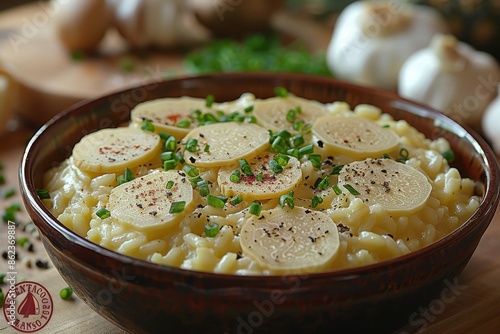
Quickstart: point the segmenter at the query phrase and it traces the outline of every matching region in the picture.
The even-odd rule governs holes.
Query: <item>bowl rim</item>
[[[394,258],[363,266],[323,272],[267,275],[246,275],[224,274],[198,271],[159,264],[125,255],[96,244],[74,232],[63,224],[53,215],[36,194],[35,184],[29,168],[34,160],[30,157],[39,145],[43,145],[43,140],[52,126],[60,121],[70,117],[74,111],[99,103],[111,97],[126,93],[138,88],[142,88],[152,84],[148,83],[130,86],[118,91],[95,98],[85,99],[67,108],[53,117],[41,127],[32,137],[25,149],[22,158],[18,176],[23,200],[43,221],[47,227],[57,232],[59,236],[76,245],[118,262],[122,265],[133,265],[145,269],[202,279],[213,279],[225,281],[253,281],[257,278],[265,278],[267,282],[282,281],[283,277],[295,277],[306,274],[311,278],[327,278],[348,279],[366,275],[375,271],[384,272],[391,267],[405,264],[419,257],[428,255],[452,244],[481,224],[481,217],[495,214],[498,205],[491,205],[499,202],[500,192],[499,165],[496,156],[491,148],[481,136],[473,130],[460,124],[443,114],[426,105],[401,97],[397,93],[379,88],[357,85],[333,78],[306,74],[268,72],[224,73],[197,75],[187,75],[158,81],[153,84],[171,83],[193,80],[216,80],[220,77],[227,79],[241,80],[247,78],[260,78],[264,80],[272,78],[295,80],[314,80],[318,82],[326,82],[338,86],[343,86],[347,90],[355,90],[361,93],[374,94],[388,98],[405,107],[405,111],[411,109],[410,113],[423,117],[430,118],[436,122],[453,128],[453,133],[459,134],[476,148],[474,153],[480,156],[485,167],[485,183],[484,194],[479,206],[472,215],[460,226],[442,238],[418,250]]]

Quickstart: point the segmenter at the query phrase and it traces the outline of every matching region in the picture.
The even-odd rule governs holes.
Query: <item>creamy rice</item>
[[[442,153],[450,150],[450,145],[445,139],[429,140],[405,121],[397,121],[374,106],[360,105],[352,110],[346,103],[338,102],[323,105],[316,102],[310,102],[327,114],[355,116],[370,120],[382,127],[392,130],[398,137],[398,147],[389,152],[394,159],[398,152],[408,152],[408,157],[402,163],[423,173],[433,188],[424,205],[415,212],[408,214],[387,211],[382,205],[366,202],[347,191],[337,195],[332,191],[323,194],[323,202],[314,209],[325,213],[337,226],[339,237],[339,246],[336,255],[330,261],[307,271],[329,271],[366,265],[393,258],[415,251],[432,243],[453,231],[467,220],[478,207],[480,199],[475,193],[475,181],[462,177],[456,168],[451,168]],[[118,173],[101,173],[85,171],[75,165],[72,156],[45,175],[45,186],[52,198],[45,201],[55,216],[65,225],[80,235],[101,246],[130,256],[161,264],[199,271],[241,275],[261,275],[278,274],[283,272],[265,266],[245,254],[240,242],[240,233],[242,226],[249,217],[248,206],[251,201],[245,201],[238,205],[219,208],[207,205],[205,198],[195,191],[193,209],[173,228],[157,231],[134,229],[111,216],[104,219],[95,214],[98,209],[107,207],[111,192],[117,185]],[[306,141],[315,143],[315,153],[322,155],[322,166],[316,169],[306,157],[301,158],[302,181],[295,188],[295,206],[312,208],[306,194],[311,194],[311,182],[330,173],[332,166],[349,164],[355,160],[347,154],[329,155],[309,134],[305,134]],[[217,109],[229,112],[246,108],[262,101],[246,93],[240,100],[216,105]],[[201,178],[211,183],[210,193],[214,195],[222,195],[217,179],[219,167],[199,168]],[[204,230],[207,222],[218,223],[219,231],[215,237],[207,237]],[[261,201],[263,211],[279,206],[277,198]],[[142,167],[135,170],[135,178],[148,173],[148,168]],[[331,185],[337,183],[337,175],[330,175]],[[157,159],[151,164],[157,169],[161,169]],[[141,127],[137,122],[131,122],[130,127]]]

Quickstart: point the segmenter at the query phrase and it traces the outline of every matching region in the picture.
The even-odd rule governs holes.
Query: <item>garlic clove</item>
[[[106,0],[91,0],[85,1],[74,0],[70,1],[59,2],[60,9],[56,14],[54,18],[54,22],[57,35],[65,47],[73,51],[91,51],[96,49],[106,32],[111,23],[111,17],[110,8]]]
[[[500,69],[495,59],[490,55],[476,50],[465,43],[456,41],[454,37],[437,35],[429,46],[416,52],[407,59],[401,68],[399,75],[398,93],[404,97],[428,105],[452,118],[463,125],[469,126],[478,131],[481,131],[481,118],[487,106],[496,95],[497,86],[500,81]]]
[[[484,135],[491,145],[497,155],[500,156],[500,99],[500,84],[498,87],[498,94],[496,98],[489,104],[485,111],[482,121],[482,128]]]
[[[416,51],[427,46],[436,32],[445,32],[446,30],[443,20],[437,10],[425,6],[411,5],[404,5],[397,1],[381,1],[374,7],[367,1],[356,1],[347,6],[338,17],[327,51],[327,64],[337,78],[358,84],[388,89],[395,91],[397,87],[399,70],[404,61]]]

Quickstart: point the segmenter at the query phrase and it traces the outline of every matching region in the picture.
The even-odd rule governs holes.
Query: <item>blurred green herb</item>
[[[222,39],[216,40],[210,43],[203,48],[188,54],[185,59],[185,65],[189,71],[196,74],[212,72],[245,72],[268,71],[302,73],[330,76],[331,74],[323,54],[314,54],[307,50],[305,46],[294,43],[286,46],[280,41],[279,37],[273,34],[269,35],[258,34],[250,36],[241,42],[228,39]]]

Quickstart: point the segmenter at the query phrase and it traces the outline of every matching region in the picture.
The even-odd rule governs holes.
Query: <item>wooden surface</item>
[[[23,85],[17,111],[34,119],[46,117],[83,98],[98,96],[130,84],[144,82],[148,77],[142,72],[127,74],[119,69],[120,53],[114,53],[109,50],[123,50],[116,36],[110,35],[105,45],[113,45],[110,49],[103,48],[106,57],[89,59],[82,63],[73,63],[54,37],[49,24],[39,24],[27,42],[19,44],[17,50],[13,45],[11,36],[23,36],[23,29],[38,16],[43,17],[44,7],[38,2],[33,5],[24,6],[0,14],[0,65],[8,68]],[[499,333],[500,326],[500,213],[497,213],[470,262],[455,284],[455,288],[448,291],[444,298],[439,298],[429,305],[422,305],[408,320],[408,325],[395,333]],[[121,333],[122,331],[97,314],[76,297],[71,301],[64,301],[59,298],[59,291],[67,285],[52,266],[47,270],[36,268],[35,260],[49,260],[40,242],[20,228],[30,220],[23,209],[17,217],[21,225],[16,231],[18,237],[27,236],[35,245],[33,253],[18,247],[19,258],[16,263],[18,280],[25,279],[39,282],[49,289],[54,301],[54,313],[49,323],[40,333]],[[10,188],[17,189],[19,164],[25,145],[35,129],[21,128],[0,138],[0,160],[4,165],[3,173],[8,183],[0,186],[0,195]],[[150,59],[144,66],[150,65],[156,74],[175,74],[182,71],[177,54],[164,54]],[[0,212],[11,204],[22,202],[17,190],[14,197],[0,200]],[[0,252],[7,248],[6,224],[0,223]],[[4,317],[0,313],[0,333],[18,333],[6,324]],[[6,261],[0,258],[0,273],[8,271]],[[26,267],[26,261],[31,261],[32,268]],[[6,285],[0,285],[5,291]]]

